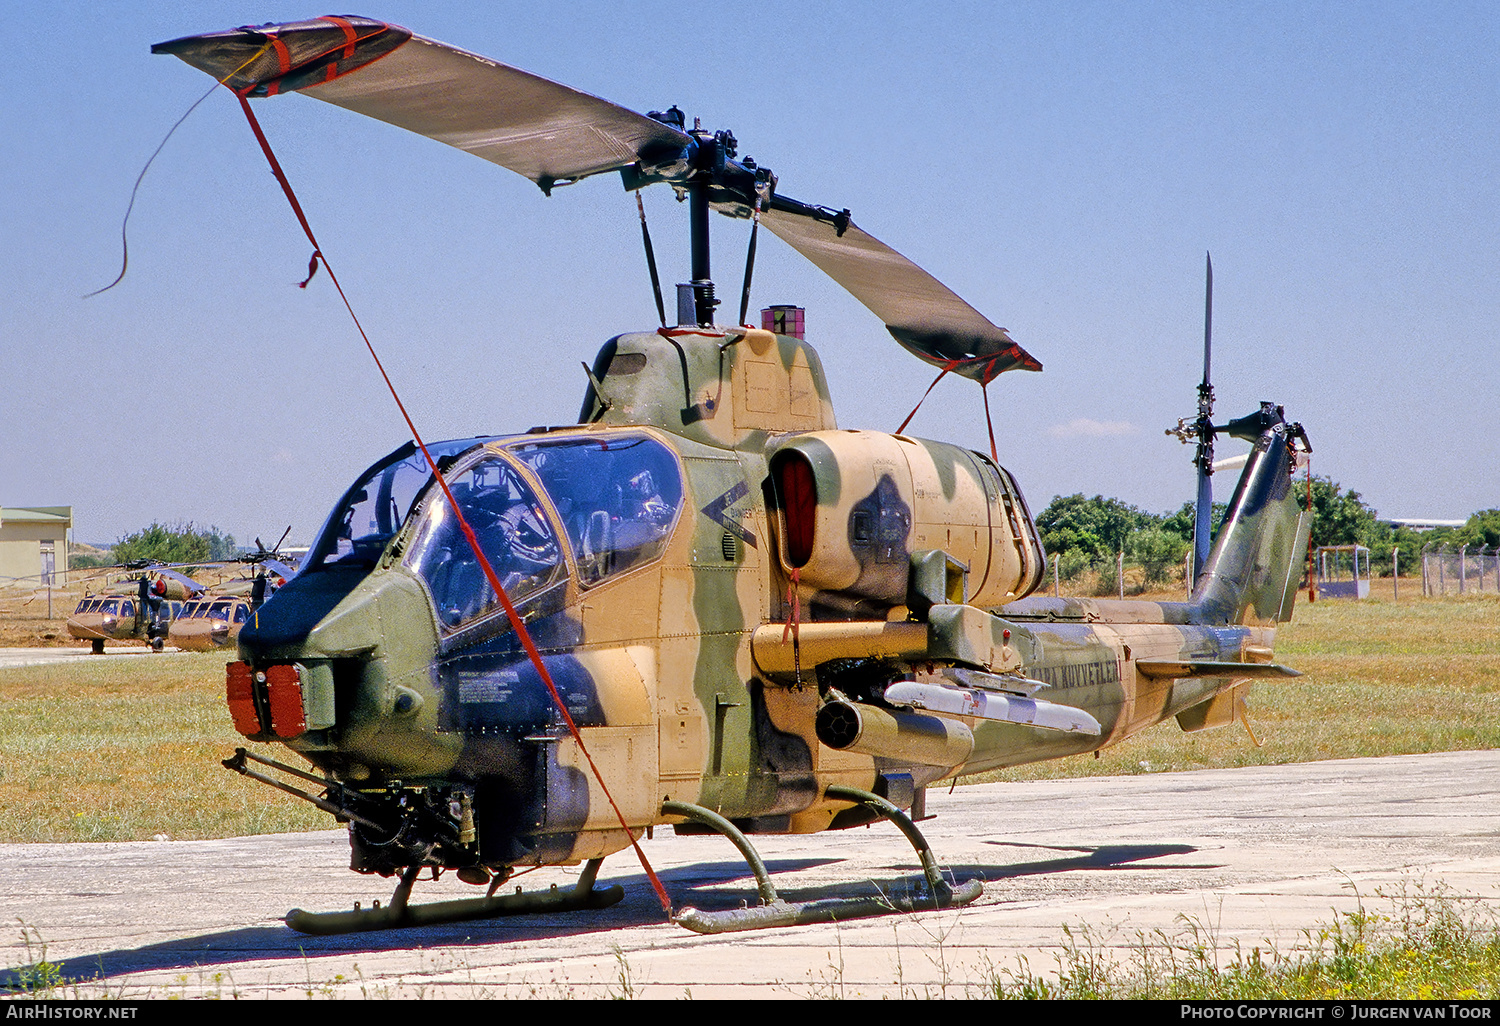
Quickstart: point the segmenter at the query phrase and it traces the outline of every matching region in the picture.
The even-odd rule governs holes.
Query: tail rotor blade
[[[1213,280],[1211,258],[1209,253],[1206,257],[1206,272],[1203,380],[1199,387],[1197,432],[1199,441],[1195,461],[1197,465],[1197,490],[1194,529],[1194,576],[1201,574],[1207,563],[1211,542],[1213,438],[1214,431],[1211,421],[1214,395],[1211,380],[1211,340]]]

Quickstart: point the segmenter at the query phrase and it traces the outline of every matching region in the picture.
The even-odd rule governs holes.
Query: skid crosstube
[[[805,902],[786,902],[779,898],[760,857],[745,835],[727,819],[709,809],[683,802],[669,801],[661,807],[664,814],[684,816],[719,832],[737,846],[755,875],[760,905],[712,913],[685,907],[673,917],[678,924],[697,933],[712,934],[863,918],[897,912],[910,912],[968,905],[983,895],[983,883],[974,879],[954,887],[942,879],[925,838],[908,816],[888,801],[872,793],[835,784],[824,792],[828,797],[863,804],[895,823],[916,849],[923,868],[923,882],[914,892],[905,894],[882,894],[874,897],[817,899]]]

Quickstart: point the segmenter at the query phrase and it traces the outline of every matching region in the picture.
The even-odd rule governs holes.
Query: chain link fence
[[[1424,549],[1422,553],[1422,587],[1424,596],[1493,592],[1500,593],[1500,547],[1490,551],[1483,546],[1476,548],[1465,546],[1455,549],[1444,546],[1436,549]]]
[[[1186,597],[1190,591],[1185,560],[1171,558],[1142,560],[1129,554],[1091,558],[1075,551],[1049,555],[1048,571],[1036,594],[1081,597],[1129,597],[1146,594],[1164,597],[1175,591]],[[1422,551],[1419,580],[1423,597],[1483,593],[1500,594],[1500,547],[1444,547]],[[1399,597],[1414,595],[1416,567],[1401,561],[1401,578],[1394,593]],[[1337,573],[1328,570],[1319,583],[1319,597],[1338,598],[1338,587],[1329,587]],[[1390,581],[1390,565],[1363,570],[1365,556],[1361,554],[1362,572]],[[1307,583],[1304,573],[1298,586],[1305,591]],[[1346,566],[1342,577],[1350,577]]]
[[[1178,591],[1184,598],[1191,589],[1185,584],[1187,567],[1184,560],[1171,555],[1145,560],[1126,554],[1092,558],[1074,550],[1057,555],[1049,553],[1047,574],[1035,594],[1066,597],[1110,597],[1125,598],[1149,593],[1158,595]]]

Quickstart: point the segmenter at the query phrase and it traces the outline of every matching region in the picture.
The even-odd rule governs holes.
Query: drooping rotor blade
[[[255,97],[297,91],[452,145],[524,175],[549,192],[553,186],[611,170],[624,170],[627,189],[659,181],[702,191],[714,208],[736,217],[748,217],[756,200],[771,202],[761,215],[769,229],[807,257],[882,319],[897,341],[924,361],[983,383],[1010,369],[1040,370],[1042,365],[999,328],[925,271],[849,222],[848,215],[773,195],[774,175],[731,160],[734,139],[727,133],[687,132],[594,96],[373,19],[331,16],[310,21],[248,27],[155,44],[152,52],[172,54],[219,79],[240,94]],[[706,262],[707,246],[695,243],[695,281],[700,250]]]
[[[847,213],[811,206],[777,195],[762,216],[765,227],[806,257],[877,315],[903,347],[928,363],[986,384],[1002,372],[1014,369],[1041,371],[1041,363],[1019,346],[1006,333],[919,266],[853,224]]]
[[[367,18],[345,17],[243,28],[155,44],[152,52],[172,54],[251,97],[296,91],[457,147],[526,176],[544,189],[638,163],[647,168],[667,168],[679,162],[692,139],[676,129],[602,99],[521,70]]]
[[[289,580],[296,576],[298,571],[287,564],[277,559],[268,557],[260,561],[263,566],[284,578]]]

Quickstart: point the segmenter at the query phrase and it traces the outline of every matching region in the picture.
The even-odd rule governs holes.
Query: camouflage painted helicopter
[[[335,506],[301,570],[242,631],[226,689],[235,727],[253,742],[279,742],[309,760],[312,772],[241,750],[225,765],[311,802],[349,824],[354,870],[401,878],[386,908],[287,916],[296,930],[335,932],[613,903],[622,890],[594,887],[600,861],[654,826],[723,833],[738,845],[758,877],[759,908],[679,913],[675,920],[697,931],[730,930],[972,902],[982,885],[944,880],[917,828],[927,787],[965,774],[1097,750],[1172,717],[1188,731],[1231,723],[1252,681],[1295,673],[1272,662],[1275,625],[1289,619],[1309,526],[1290,489],[1300,430],[1272,404],[1216,430],[1249,440],[1254,448],[1187,603],[1032,598],[1047,559],[1019,486],[991,457],[942,442],[837,427],[819,356],[802,338],[761,328],[717,325],[708,254],[709,211],[751,220],[778,235],[875,311],[901,345],[927,363],[986,384],[1004,370],[1041,368],[1014,340],[932,277],[835,211],[785,198],[768,168],[736,160],[732,134],[690,128],[677,108],[648,116],[372,19],[333,17],[183,38],[154,47],[210,73],[246,100],[295,90],[437,139],[519,172],[544,189],[618,170],[628,191],[663,182],[689,198],[692,280],[679,288],[679,324],[661,329],[610,338],[593,362],[578,424],[399,448],[361,475]],[[924,879],[905,897],[781,902],[746,834],[818,832],[883,818],[899,826],[920,852]],[[548,896],[495,893],[519,867],[588,862],[576,889]],[[418,907],[406,900],[423,869],[489,887],[485,897]]]

